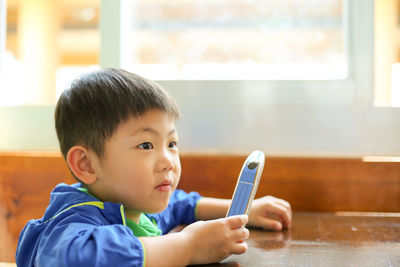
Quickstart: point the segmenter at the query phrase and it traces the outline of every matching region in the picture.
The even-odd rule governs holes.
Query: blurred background
[[[260,149],[274,155],[352,156],[400,154],[400,47],[400,0],[227,0],[179,1],[157,0],[1,0],[1,12],[0,147],[2,151],[29,150],[59,150],[53,125],[53,110],[58,97],[72,79],[82,73],[103,67],[120,67],[161,83],[176,99],[184,115],[178,125],[181,138],[181,149],[185,151],[246,153],[254,149]]]
[[[180,188],[215,197],[230,198],[245,156],[256,148],[266,154],[266,166],[257,196],[269,194],[290,201],[294,212],[368,212],[367,216],[380,212],[400,212],[400,0],[110,0],[0,0],[0,237],[0,262],[13,262],[19,233],[27,220],[41,217],[48,203],[49,192],[59,182],[75,183],[60,153],[54,127],[54,108],[59,96],[72,80],[82,73],[106,67],[122,68],[158,82],[172,94],[180,107],[183,116],[178,123],[182,169]],[[360,239],[376,247],[372,241],[390,232],[358,231],[366,236]],[[393,223],[391,233],[397,232]]]

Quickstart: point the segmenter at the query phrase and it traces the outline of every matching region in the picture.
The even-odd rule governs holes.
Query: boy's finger
[[[282,209],[282,213],[280,213],[278,214],[282,221],[285,226],[289,228],[291,225],[292,217],[292,213],[291,209],[286,206],[287,205],[282,205],[282,203],[278,202],[277,203]]]
[[[236,229],[241,227],[248,223],[248,216],[246,215],[237,215],[235,216],[227,217],[228,223],[231,229]]]
[[[234,234],[234,240],[243,240],[248,239],[249,235],[249,230],[247,228],[241,227],[242,228],[238,228],[233,231],[235,231]]]
[[[282,230],[283,226],[281,222],[268,218],[261,217],[263,218],[259,218],[259,226],[263,228],[263,229],[279,231]]]
[[[243,242],[234,243],[232,246],[231,251],[232,254],[242,254],[246,252],[248,247],[248,244],[247,243],[243,241]]]
[[[287,208],[289,210],[291,210],[291,206],[290,203],[284,200],[279,198],[273,197],[275,202],[276,202]]]
[[[270,203],[268,213],[272,213],[278,215],[282,220],[285,225],[290,226],[291,222],[291,211],[288,211],[287,209],[276,203]]]

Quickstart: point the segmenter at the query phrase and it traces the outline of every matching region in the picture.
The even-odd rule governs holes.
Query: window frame
[[[374,89],[373,68],[374,32],[364,30],[374,28],[374,0],[344,0],[344,33],[346,37],[345,50],[347,56],[348,78],[341,80],[181,80],[157,81],[169,89],[180,94],[192,94],[193,89],[200,99],[213,98],[228,91],[244,95],[253,95],[258,94],[258,100],[263,100],[269,105],[353,105],[369,106],[373,104]],[[128,27],[118,27],[118,31],[113,27],[120,25],[129,20],[130,0],[124,0],[114,1],[110,0],[102,0],[101,3],[103,12],[100,21],[100,30],[102,34],[102,45],[100,59],[100,67],[120,67],[129,69],[128,63],[123,60],[128,57],[124,55],[124,45],[128,44]],[[270,101],[272,95],[275,101]],[[356,90],[356,88],[363,88],[363,90]],[[233,102],[228,99],[227,104]],[[246,105],[245,101],[241,104]],[[358,40],[365,40],[364,42]]]
[[[2,81],[4,81],[3,77],[4,59],[6,43],[6,19],[7,11],[6,13],[7,8],[6,4],[6,0],[0,0],[0,97],[2,94],[2,90],[3,86],[2,85]]]

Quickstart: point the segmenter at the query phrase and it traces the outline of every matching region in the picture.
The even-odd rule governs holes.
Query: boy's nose
[[[173,169],[174,168],[174,164],[173,155],[168,151],[164,151],[160,153],[159,166],[159,170],[164,171],[169,171]]]

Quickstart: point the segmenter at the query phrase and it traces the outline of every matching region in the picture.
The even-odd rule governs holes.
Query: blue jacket
[[[107,266],[143,266],[145,261],[145,254],[143,246],[139,240],[126,225],[126,220],[123,205],[109,202],[101,202],[97,199],[79,190],[80,184],[67,185],[59,183],[51,193],[50,203],[41,219],[29,221],[20,234],[16,254],[16,262],[18,266]],[[196,193],[186,193],[181,190],[176,190],[172,195],[168,207],[164,211],[158,214],[146,214],[150,219],[154,219],[163,234],[167,233],[176,226],[182,224],[189,224],[195,221],[195,207],[200,196]]]

